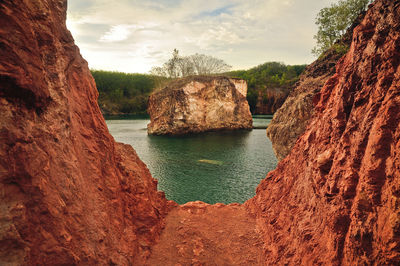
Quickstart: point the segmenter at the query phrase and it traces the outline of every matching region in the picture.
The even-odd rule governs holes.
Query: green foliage
[[[341,0],[337,3],[335,3],[328,7],[321,9],[316,18],[316,24],[318,27],[318,31],[314,38],[317,42],[316,46],[313,48],[312,53],[317,56],[319,56],[325,51],[331,47],[338,40],[345,34],[347,29],[351,26],[361,12],[365,11],[366,7],[372,1],[368,0]]]
[[[332,47],[335,51],[337,54],[342,55],[346,54],[349,49],[349,46],[343,44],[337,43],[335,43]]]
[[[96,70],[90,70],[95,80],[99,93],[99,97],[98,101],[100,106],[104,112],[109,114],[116,113],[122,113],[139,114],[146,113],[148,97],[157,85],[159,85],[166,79],[157,76],[141,74],[129,74],[125,73]]]
[[[341,56],[345,55],[348,51],[350,47],[346,44],[340,43],[336,43],[331,46],[330,49],[333,49],[336,55]],[[318,58],[319,60],[323,60],[324,59],[328,56],[329,56],[331,50],[326,50],[328,51],[324,51]]]
[[[246,80],[248,84],[248,88],[247,99],[249,103],[251,111],[254,112],[257,103],[259,91],[264,92],[269,89],[275,89],[290,90],[291,86],[298,80],[299,76],[305,69],[306,65],[286,65],[282,63],[278,62],[268,62],[248,70],[242,70],[232,71],[225,74],[229,76],[240,78]]]

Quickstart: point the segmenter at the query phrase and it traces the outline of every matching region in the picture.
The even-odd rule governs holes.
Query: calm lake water
[[[158,189],[164,191],[168,199],[173,200],[180,204],[198,200],[213,204],[218,202],[227,203],[237,202],[241,203],[254,196],[256,187],[269,171],[273,170],[277,163],[270,140],[266,136],[265,129],[254,129],[250,131],[212,132],[181,137],[161,136],[147,136],[146,126],[149,122],[148,118],[133,116],[123,117],[105,117],[109,129],[116,141],[132,145],[141,159],[146,163],[153,177],[159,180]],[[273,116],[253,116],[254,126],[268,125]]]

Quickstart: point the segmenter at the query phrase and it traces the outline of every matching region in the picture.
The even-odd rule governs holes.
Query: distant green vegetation
[[[158,86],[167,79],[151,75],[141,74],[129,74],[125,73],[96,70],[90,70],[95,80],[97,88],[99,92],[99,97],[98,101],[100,107],[105,114],[142,114],[146,113],[148,98],[150,94],[156,86]]]
[[[300,74],[304,71],[306,65],[286,65],[282,63],[278,62],[268,62],[261,65],[255,67],[248,70],[244,70],[232,71],[225,74],[229,76],[240,78],[246,80],[248,84],[248,88],[247,99],[249,103],[252,113],[255,109],[256,105],[259,91],[263,93],[269,89],[273,89],[290,90],[291,88],[298,79]]]
[[[145,114],[147,109],[148,97],[155,88],[161,87],[173,79],[153,75],[141,74],[129,74],[125,73],[96,70],[91,70],[92,74],[96,82],[97,88],[99,92],[99,105],[104,114]],[[305,65],[295,65],[291,66],[276,62],[269,62],[247,70],[232,71],[224,74],[227,76],[241,78],[248,82],[248,94],[247,96],[251,110],[253,111],[257,103],[258,91],[264,92],[270,89],[278,89],[289,90],[294,83],[298,80],[299,75],[303,72]]]

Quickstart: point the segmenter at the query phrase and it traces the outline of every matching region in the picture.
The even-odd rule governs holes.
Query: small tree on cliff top
[[[338,40],[345,34],[347,29],[351,26],[360,13],[366,10],[367,5],[372,1],[370,0],[341,0],[337,3],[334,3],[329,7],[321,9],[316,18],[316,24],[318,27],[318,31],[314,38],[317,42],[316,46],[312,49],[312,53],[317,56],[321,55],[325,51],[331,47]]]
[[[151,74],[165,77],[172,78],[184,77],[192,75],[203,75],[216,74],[226,72],[232,68],[222,60],[214,57],[202,54],[196,54],[188,56],[180,56],[178,50],[175,48],[172,54],[172,58],[166,62],[160,67],[154,67],[150,70]]]

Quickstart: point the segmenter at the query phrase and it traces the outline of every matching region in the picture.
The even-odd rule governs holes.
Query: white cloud
[[[236,69],[247,68],[269,61],[282,61],[289,64],[309,63],[313,60],[310,51],[314,44],[313,36],[316,31],[314,19],[319,9],[329,5],[333,0],[230,0],[218,0],[206,2],[199,0],[154,0],[150,1],[128,0],[111,1],[107,0],[69,0],[68,25],[83,55],[93,68],[115,70],[130,72],[145,72],[155,65],[160,65],[168,59],[173,49],[177,48],[184,55],[199,53],[209,54],[223,59]]]
[[[189,44],[195,45],[203,50],[212,50],[213,47],[224,46],[231,44],[239,44],[245,41],[234,32],[230,29],[221,25],[212,28],[208,29],[204,32],[198,36],[184,37],[184,41]]]
[[[112,26],[111,29],[102,36],[100,37],[99,41],[102,42],[116,42],[124,40],[126,40],[129,36],[131,32],[130,31],[130,26],[128,25],[115,25],[117,26]]]

